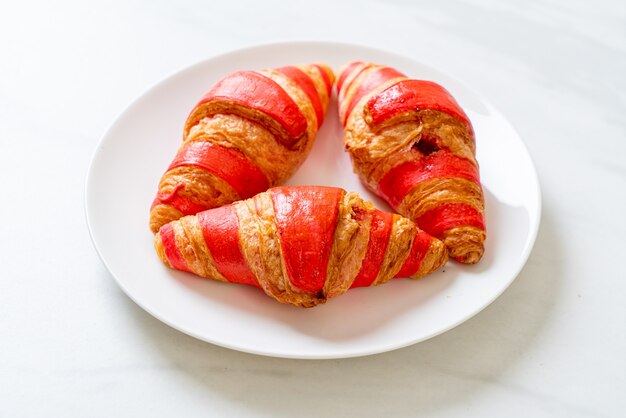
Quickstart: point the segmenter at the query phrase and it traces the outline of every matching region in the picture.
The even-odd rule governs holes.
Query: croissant
[[[434,82],[410,79],[395,69],[370,63],[354,62],[344,66],[337,83],[340,118],[344,126],[344,146],[350,154],[354,169],[366,186],[384,199],[399,213],[413,220],[420,228],[444,242],[452,258],[463,263],[477,263],[483,255],[486,236],[484,218],[484,200],[475,153],[475,138],[473,128],[467,116],[447,90]]]
[[[294,186],[272,188],[249,199],[181,218],[162,226],[154,239],[156,252],[164,264],[174,269],[191,272],[203,277],[227,282],[247,284],[261,288],[266,294],[280,302],[303,307],[312,307],[345,293],[349,288],[382,284],[394,277],[419,278],[432,272],[447,262],[447,252],[443,243],[417,228],[413,222],[399,215],[378,211],[371,203],[363,201],[356,193],[349,193],[339,188],[316,186]]]
[[[335,75],[328,66],[315,64],[283,67],[272,70],[241,71],[228,75],[212,87],[192,110],[184,126],[183,141],[174,159],[160,180],[157,194],[151,207],[150,228],[155,233],[162,225],[181,217],[250,197],[288,179],[301,164],[309,153],[328,106]]]

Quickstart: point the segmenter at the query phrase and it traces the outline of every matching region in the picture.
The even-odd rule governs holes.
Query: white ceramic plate
[[[297,358],[334,358],[360,356],[388,351],[428,339],[465,321],[486,307],[510,285],[525,263],[535,240],[540,220],[540,190],[534,166],[521,139],[504,117],[475,92],[445,74],[409,58],[374,49],[346,44],[312,42],[275,44],[240,50],[203,61],[168,78],[147,91],[123,112],[103,137],[94,155],[86,183],[86,215],[93,242],[102,260],[124,292],[140,306],[163,322],[187,334],[217,345],[261,355]],[[302,309],[277,303],[255,288],[210,281],[165,268],[155,254],[148,225],[149,208],[160,177],[172,159],[180,143],[183,124],[189,111],[205,91],[220,78],[235,70],[268,68],[298,63],[326,62],[336,70],[344,63],[353,60],[367,60],[392,66],[412,77],[433,80],[445,86],[457,99],[472,121],[477,135],[477,154],[486,198],[487,239],[485,257],[476,266],[464,266],[451,262],[442,270],[421,280],[398,279],[379,287],[355,289],[314,309]],[[388,206],[364,189],[353,173],[348,156],[343,151],[342,134],[334,101],[309,158],[288,184],[307,184],[337,186],[359,193],[387,211]]]

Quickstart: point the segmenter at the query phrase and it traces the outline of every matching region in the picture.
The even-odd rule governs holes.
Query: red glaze
[[[367,94],[382,84],[392,79],[400,77],[405,77],[405,75],[390,67],[383,67],[369,73],[367,77],[359,85],[355,93],[346,109],[342,123],[345,127],[346,122],[357,103]]]
[[[480,185],[478,169],[468,160],[457,156],[449,151],[441,150],[428,155],[420,159],[406,162],[392,168],[381,180],[379,184],[379,193],[392,207],[397,208],[405,197],[416,184],[436,178],[462,178],[476,183]]]
[[[182,166],[193,166],[205,170],[227,182],[238,194],[242,200],[253,196],[268,189],[270,185],[267,178],[260,169],[256,166],[239,150],[220,146],[204,141],[192,141],[181,148],[167,170]]]
[[[196,214],[207,246],[212,256],[217,269],[229,282],[245,284],[260,287],[258,281],[250,269],[242,253],[239,240],[239,221],[233,205],[224,206]]]
[[[385,256],[387,249],[392,228],[393,218],[393,214],[376,210],[372,215],[371,230],[367,250],[362,263],[360,270],[351,286],[352,288],[357,287],[370,286],[377,276],[379,272]]]
[[[426,255],[430,247],[433,238],[425,232],[420,230],[414,239],[409,255],[400,270],[395,277],[401,278],[404,277],[409,277],[417,273],[421,266],[422,262]]]
[[[473,134],[471,124],[467,116],[447,90],[438,84],[429,81],[419,80],[402,80],[370,98],[367,103],[365,109],[372,118],[371,123],[375,125],[384,122],[393,117],[401,113],[414,110],[423,110],[427,109],[434,110],[446,113],[465,123]]]
[[[345,96],[352,85],[362,72],[371,67],[375,64],[365,64],[359,68],[352,69],[351,73],[353,75],[348,83],[345,79],[341,90],[339,91],[338,98],[339,106],[341,109],[341,106],[344,101]]]
[[[472,226],[485,231],[483,215],[471,206],[460,203],[446,203],[426,212],[417,219],[416,222],[420,228],[426,231],[433,236],[438,238],[442,238],[444,232],[453,228],[463,226]]]
[[[275,69],[289,78],[303,90],[310,100],[315,111],[318,129],[323,121],[324,113],[322,103],[318,92],[313,81],[305,72],[294,66],[288,66]]]
[[[337,90],[338,94],[341,91],[343,84],[348,76],[358,65],[363,64],[364,63],[360,61],[355,61],[348,65],[340,75],[337,81]]]
[[[159,231],[165,252],[166,257],[174,269],[191,272],[190,268],[176,245],[175,236],[172,225],[173,224],[169,223],[161,227]]]
[[[227,100],[263,113],[276,120],[289,134],[293,138],[300,138],[307,130],[307,120],[298,106],[283,88],[273,80],[259,73],[251,71],[240,71],[232,74],[219,81],[213,88],[206,93],[196,107],[214,100]]]
[[[178,192],[180,189],[184,189],[185,185],[184,183],[180,183],[168,194],[159,192],[152,203],[151,209],[160,204],[164,204],[172,206],[184,215],[192,215],[204,210],[209,209],[209,207],[195,203],[185,197],[179,195]]]
[[[329,98],[330,98],[332,91],[332,83],[330,78],[326,70],[320,65],[315,64],[312,66],[315,66],[320,72],[327,89],[327,91]]]
[[[304,291],[314,292],[322,290],[325,284],[327,268],[337,221],[339,202],[343,195],[343,190],[338,188],[315,186],[302,186],[296,187],[270,189],[275,215],[275,221],[288,276],[290,281],[293,286]]]

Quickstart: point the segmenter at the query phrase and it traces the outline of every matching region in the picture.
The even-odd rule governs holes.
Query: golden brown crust
[[[347,193],[339,204],[339,214],[328,264],[324,289],[324,296],[328,299],[341,295],[349,289],[358,273],[367,249],[370,231],[371,219],[364,221],[357,220],[359,214],[372,210],[372,206],[363,201],[356,193]]]
[[[481,187],[474,182],[460,178],[446,178],[442,179],[432,179],[417,184],[403,200],[398,208],[398,212],[412,219],[417,219],[426,212],[446,203],[462,203],[472,207],[480,212],[484,212],[484,205]]]
[[[263,172],[268,179],[271,186],[279,185],[292,175],[303,162],[307,155],[304,151],[289,150],[274,140],[274,136],[266,129],[260,125],[236,115],[224,115],[220,114],[203,120],[190,131],[187,141],[207,141],[228,148],[233,148],[239,150]]]
[[[158,204],[151,207],[149,226],[152,232],[155,233],[160,229],[160,227],[170,222],[170,221],[178,219],[185,215],[183,214],[171,205]]]
[[[445,113],[432,110],[422,110],[417,113],[423,129],[422,136],[438,138],[440,147],[448,149],[454,154],[470,161],[476,166],[478,166],[475,156],[475,142],[473,134],[468,130],[468,126],[464,123]]]
[[[449,253],[446,246],[442,241],[436,239],[432,239],[429,249],[424,258],[417,272],[409,277],[413,279],[418,279],[430,274],[437,270],[441,267],[448,261]]]
[[[396,276],[409,255],[412,243],[417,232],[417,228],[413,222],[408,219],[395,214],[393,216],[393,223],[388,246],[381,268],[377,276],[372,285],[379,285],[385,283]]]
[[[415,160],[416,154],[413,145],[419,140],[421,132],[421,125],[416,122],[408,122],[388,127],[378,132],[372,131],[362,118],[350,117],[346,126],[344,136],[345,148],[351,155],[354,171],[369,188],[376,192],[381,178],[393,167],[407,161]]]
[[[239,199],[237,192],[225,181],[207,171],[191,166],[181,166],[168,171],[162,178],[159,187],[160,191],[165,194],[171,193],[179,185],[185,185],[182,189],[178,191],[178,194],[185,197],[198,204],[205,206],[221,206],[229,202],[233,199]]]
[[[320,65],[321,69],[317,66],[305,65],[298,65],[297,68],[298,68],[310,77],[314,84],[321,101],[323,113],[326,114],[330,101],[330,96],[325,82],[321,73],[323,70],[330,81],[331,85],[334,83],[334,75],[329,67],[325,65]]]
[[[203,277],[210,277],[216,280],[223,281],[227,281],[219,272],[216,267],[211,254],[205,243],[202,231],[200,227],[196,216],[185,216],[178,221],[172,224],[177,242],[177,246],[190,269],[196,274]]]
[[[190,166],[181,166],[168,171],[162,176],[159,186],[159,192],[165,195],[172,194],[179,185],[185,185],[177,193],[195,204],[210,208],[224,205],[240,199],[239,195],[227,182],[205,170]],[[152,232],[156,233],[161,226],[173,220],[178,219],[184,215],[174,207],[168,204],[156,204],[151,208],[149,225]]]
[[[264,261],[261,256],[259,249],[264,232],[262,228],[261,222],[257,214],[255,202],[253,199],[248,199],[233,205],[239,222],[239,240],[243,257],[253,274],[258,278],[258,282],[266,293],[271,296],[274,290],[267,287],[273,281],[268,278],[264,268]],[[282,267],[278,265],[269,270],[269,274],[277,270],[282,272]]]
[[[350,86],[362,71],[368,64],[364,63],[359,63],[348,75],[343,82],[342,89],[338,92],[339,106],[339,111],[340,119],[343,120],[345,115],[345,109],[348,103],[352,96],[348,96],[347,94],[349,90],[346,86]],[[338,74],[342,74],[346,68],[349,64],[349,63],[341,67]]]
[[[480,213],[484,213],[484,202],[482,188],[475,183],[461,178],[448,178],[446,179],[435,179],[423,182],[415,186],[404,199],[398,208],[398,212],[412,219],[417,219],[426,212],[446,203],[461,203],[473,208]],[[479,261],[484,252],[484,241],[486,237],[485,231],[471,226],[462,226],[445,231],[440,238],[449,250],[450,257],[465,264],[473,264]]]
[[[285,266],[274,217],[274,212],[272,200],[270,195],[265,193],[256,196],[252,199],[246,201],[248,208],[254,215],[254,220],[257,224],[258,236],[258,247],[251,248],[252,243],[247,242],[242,240],[243,250],[246,254],[252,251],[257,251],[260,262],[260,271],[254,271],[252,272],[260,274],[259,281],[262,285],[264,291],[270,296],[283,303],[287,303],[288,300],[298,301],[298,297],[297,293],[293,291],[291,284],[287,278]],[[262,276],[265,282],[263,283],[261,278]]]
[[[480,260],[484,252],[484,247],[483,243],[486,238],[485,230],[470,226],[463,226],[444,231],[443,242],[449,249],[449,256],[460,262],[467,264],[475,264]]]
[[[176,246],[189,267],[190,271],[199,276],[209,278],[220,281],[228,281],[219,272],[216,267],[211,254],[205,243],[203,235],[196,216],[185,216],[176,221],[171,224],[173,229]],[[166,255],[162,239],[160,234],[156,234],[154,238],[154,247],[161,261],[169,267],[173,267]]]
[[[289,133],[281,123],[268,115],[256,109],[250,108],[245,105],[225,99],[219,100],[215,99],[197,106],[187,120],[185,128],[185,137],[187,137],[190,131],[201,121],[211,117],[217,114],[230,114],[237,115],[245,119],[258,124],[262,126],[270,132],[276,141],[287,147],[294,149],[298,149],[304,143],[306,143],[307,137],[303,135],[301,137],[292,139]]]
[[[360,68],[370,65],[361,72],[355,71],[345,80],[344,85],[348,87],[342,87],[342,96],[340,100],[339,111],[340,119],[345,121],[346,112],[362,82],[368,78],[372,74],[385,67],[379,65],[364,64]],[[369,98],[375,94],[398,82],[407,78],[405,77],[396,77],[383,83],[365,95],[355,104],[354,109],[362,108]],[[354,110],[349,116],[355,114]]]
[[[153,242],[155,250],[159,258],[163,264],[164,264],[168,267],[173,268],[172,264],[171,264],[166,255],[163,242],[162,243],[162,238],[160,234],[156,234],[154,237],[154,242]]]

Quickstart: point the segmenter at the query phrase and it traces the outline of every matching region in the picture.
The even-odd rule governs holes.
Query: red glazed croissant
[[[150,227],[154,233],[164,224],[181,217],[250,197],[284,181],[292,175],[308,155],[329,103],[334,77],[332,70],[325,65],[302,65],[282,67],[272,70],[235,72],[216,83],[192,110],[184,126],[183,143],[174,159],[160,181],[157,195],[151,207]]]
[[[475,153],[475,140],[473,128],[468,118],[451,95],[441,86],[430,81],[412,80],[393,68],[362,62],[353,62],[344,67],[337,82],[340,118],[345,127],[344,140],[346,149],[350,154],[354,169],[366,186],[383,198],[400,213],[416,222],[419,227],[445,243],[452,258],[463,263],[477,263],[483,255],[485,237],[484,200]]]
[[[352,287],[379,285],[394,277],[406,277],[419,278],[434,271],[447,261],[447,253],[444,244],[417,228],[413,222],[396,214],[381,212],[354,193],[346,193],[343,189],[318,186],[275,187],[250,199],[182,218],[161,227],[154,240],[156,250],[163,263],[170,267],[212,279],[256,286],[280,302],[309,308],[342,294]]]

